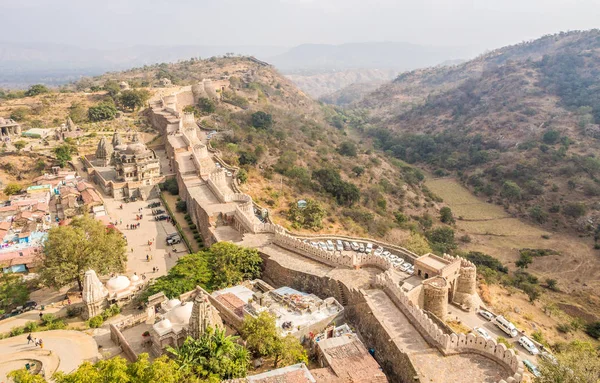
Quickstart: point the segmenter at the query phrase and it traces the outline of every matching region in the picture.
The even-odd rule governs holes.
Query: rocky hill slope
[[[502,205],[511,213],[557,229],[567,227],[594,233],[600,220],[597,208],[600,201],[600,90],[598,76],[600,72],[600,30],[548,35],[538,40],[500,49],[458,66],[426,69],[405,73],[364,98],[358,105],[371,113],[365,133],[373,138],[378,147],[407,162],[425,165],[438,176],[456,174],[474,192]]]

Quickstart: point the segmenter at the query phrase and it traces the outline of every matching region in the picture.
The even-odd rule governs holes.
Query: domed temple
[[[112,276],[104,285],[100,280],[94,270],[89,270],[84,274],[82,298],[84,305],[83,318],[87,319],[100,314],[103,310],[111,304],[120,304],[130,301],[140,291],[143,286],[143,282],[136,274],[130,278],[123,275]]]
[[[149,149],[140,139],[139,135],[135,133],[128,144],[124,143],[119,133],[115,132],[110,143],[105,137],[100,138],[95,155],[83,157],[88,174],[103,190],[106,194],[118,199],[138,198],[145,199],[159,180],[161,175],[159,159],[153,150]]]

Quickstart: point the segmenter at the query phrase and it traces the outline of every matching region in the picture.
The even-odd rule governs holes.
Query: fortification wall
[[[109,324],[111,339],[117,346],[120,346],[126,358],[131,362],[135,362],[137,359],[137,355],[131,347],[119,329],[113,324]]]
[[[468,335],[447,334],[421,309],[413,303],[399,287],[395,284],[390,275],[386,272],[381,274],[376,277],[376,284],[382,288],[394,302],[401,311],[408,317],[424,338],[431,345],[438,348],[443,354],[447,355],[459,353],[476,353],[493,360],[502,365],[514,374],[506,380],[501,380],[500,383],[515,382],[521,382],[523,374],[523,369],[520,365],[520,361],[518,357],[512,349],[507,349],[504,344],[499,344],[494,340],[487,340],[479,335],[468,334]]]

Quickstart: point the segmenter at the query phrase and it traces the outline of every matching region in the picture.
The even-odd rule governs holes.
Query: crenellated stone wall
[[[487,340],[479,335],[470,334],[466,335],[462,334],[459,335],[455,334],[448,335],[421,309],[413,303],[393,280],[389,272],[379,274],[376,278],[376,284],[382,288],[394,302],[403,313],[407,316],[425,339],[433,346],[438,348],[443,354],[447,355],[459,353],[476,353],[489,358],[499,363],[509,369],[514,374],[506,380],[501,380],[499,383],[521,382],[523,374],[523,368],[521,367],[519,358],[512,349],[507,349],[504,344],[499,344],[494,340]]]

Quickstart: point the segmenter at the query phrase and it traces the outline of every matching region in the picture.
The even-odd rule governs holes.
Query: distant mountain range
[[[0,42],[0,87],[26,87],[35,83],[44,83],[50,85],[59,85],[86,76],[98,75],[108,71],[114,71],[163,62],[172,62],[193,57],[210,57],[230,53],[248,55],[253,55],[272,64],[284,74],[311,75],[353,69],[375,69],[401,71],[436,65],[446,61],[468,57],[470,53],[468,48],[432,47],[396,42],[352,43],[338,45],[306,44],[291,48],[276,46],[196,46],[192,45],[176,46],[122,46],[110,48],[85,48],[67,45],[42,43],[18,43]]]

